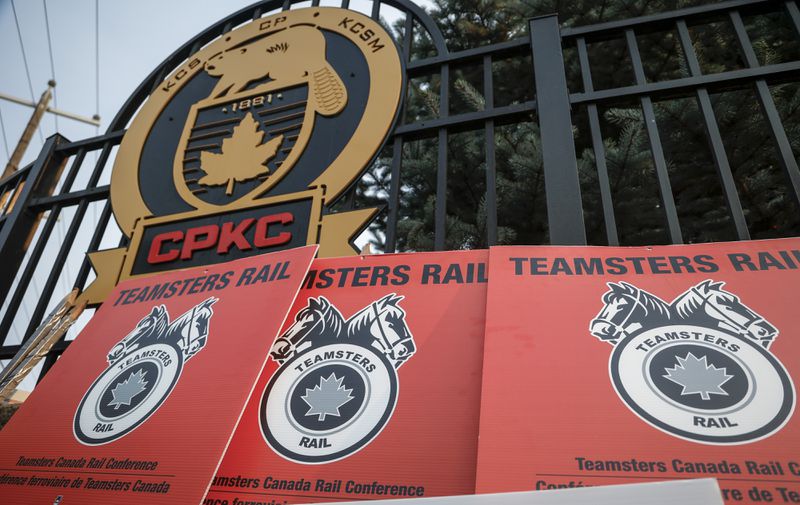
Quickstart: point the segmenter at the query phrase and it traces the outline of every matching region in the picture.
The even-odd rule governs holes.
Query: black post
[[[787,135],[768,85],[766,79],[760,79],[755,82],[756,93],[776,147],[779,161],[785,173],[792,190],[795,202],[800,206],[800,167],[794,156],[790,140]],[[729,13],[733,27],[749,68],[759,68],[759,63],[740,14],[737,10]]]
[[[662,143],[656,121],[655,110],[650,96],[641,96],[640,100],[645,128],[648,138],[656,175],[658,180],[661,203],[664,210],[667,228],[671,244],[679,244],[683,243],[678,214],[676,205],[671,187],[668,168]],[[624,31],[637,85],[646,85],[646,78],[634,30],[632,28]]]
[[[529,24],[535,81],[538,118],[540,129],[547,204],[549,232],[551,244],[564,245],[586,245],[586,239],[575,149],[571,122],[570,105],[563,60],[560,31],[556,14],[531,19]]]
[[[30,168],[25,180],[24,185],[15,202],[13,208],[0,228],[0,283],[0,306],[4,302],[25,255],[26,250],[32,236],[35,231],[41,211],[32,211],[28,205],[34,197],[50,196],[57,182],[65,161],[65,157],[55,151],[58,144],[67,141],[62,135],[56,134],[47,139],[38,158]]]

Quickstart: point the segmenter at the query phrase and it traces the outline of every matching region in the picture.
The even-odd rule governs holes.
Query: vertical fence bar
[[[107,200],[98,220],[97,227],[88,247],[86,251],[94,251],[98,250],[101,240],[111,216],[111,209],[110,200]],[[86,281],[91,270],[91,265],[87,255],[82,263],[75,281],[74,286],[78,288],[83,289]]]
[[[99,219],[94,233],[87,251],[95,251],[99,249],[99,246],[111,216],[111,209],[110,200],[106,200],[104,207]],[[53,365],[58,357],[63,351],[59,350],[55,350],[48,353],[47,360],[44,361],[38,380],[40,381]],[[85,256],[80,270],[76,279],[75,286],[82,288],[87,278],[90,269],[88,256]],[[68,333],[65,333],[56,344],[57,345],[65,341]],[[35,327],[29,327],[26,333],[31,333]],[[67,261],[65,256],[64,261]],[[82,204],[87,202],[83,201]]]
[[[385,252],[389,253],[396,252],[396,241],[399,211],[399,196],[401,183],[400,178],[400,172],[402,160],[403,139],[399,136],[394,136],[393,152],[391,168],[390,191],[388,205],[388,213],[386,235]]]
[[[671,243],[676,244],[683,243],[680,226],[666,162],[657,126],[653,104],[650,96],[642,96],[641,103],[645,125],[647,132],[659,186],[662,205],[664,209]],[[643,85],[647,83],[635,34],[634,29],[626,29],[625,34],[629,52],[631,58],[637,85]]]
[[[487,245],[492,246],[497,244],[498,237],[496,179],[495,139],[494,120],[490,119],[484,122],[485,135],[486,204],[486,209]],[[494,96],[492,59],[491,55],[485,55],[483,61],[484,111],[490,111],[494,109]]]
[[[2,208],[0,211],[0,216],[4,216],[9,209],[15,201],[17,193],[20,189],[20,187],[23,183],[26,176],[19,175],[16,179],[14,187],[9,191],[4,191],[4,196],[7,195],[6,200],[2,204]]]
[[[4,211],[7,201],[11,198],[5,199],[7,193],[13,193],[19,185],[20,173],[26,170],[26,167],[17,170],[13,175],[16,179],[14,180],[14,184],[13,188],[9,189],[10,185],[6,179],[0,178],[0,198],[0,206],[2,206],[2,210],[0,210],[0,215],[4,214]]]
[[[106,203],[97,224],[96,229],[88,248],[87,251],[94,251],[98,250],[101,239],[110,214],[110,198]],[[103,168],[110,154],[113,145],[106,143],[103,147],[100,155],[90,178],[87,188],[96,186],[98,180],[102,173]],[[78,273],[74,286],[80,289],[83,289],[85,281],[91,269],[91,265],[88,256],[85,256]],[[85,213],[88,206],[87,201],[82,201],[77,212],[80,211]]]
[[[755,82],[757,97],[769,125],[771,134],[779,155],[779,161],[792,188],[795,201],[800,208],[800,169],[792,151],[790,142],[787,136],[766,80],[760,79]],[[741,17],[738,11],[730,11],[730,18],[739,43],[744,54],[747,65],[751,68],[759,67],[759,63]]]
[[[41,153],[29,171],[24,185],[4,223],[0,230],[0,295],[0,307],[5,300],[18,269],[23,259],[29,240],[34,232],[40,215],[29,212],[28,206],[33,197],[49,195],[53,190],[60,174],[63,163],[64,157],[55,151],[55,147],[67,139],[57,134],[46,140]]]
[[[706,88],[698,88],[696,94],[702,116],[709,144],[718,174],[721,180],[723,190],[730,215],[735,227],[739,240],[749,240],[750,236],[746,221],[728,159],[721,136],[709,94]],[[702,75],[701,68],[692,44],[688,28],[684,20],[680,20],[676,23],[679,37],[691,76],[696,77]]]
[[[413,35],[413,16],[411,12],[407,10],[405,17],[402,43],[401,52],[402,61],[404,69],[411,59]],[[405,122],[407,106],[409,99],[409,90],[410,80],[407,75],[403,82],[402,96],[403,98],[396,123],[396,125],[400,125]]]
[[[26,338],[40,323],[55,288],[57,282],[70,253],[74,242],[83,220],[88,204],[84,199],[79,205],[65,236],[44,286],[41,291],[39,299],[33,312],[25,333]]]
[[[529,23],[530,39],[535,79],[537,112],[540,129],[550,240],[552,244],[567,245],[584,245],[586,240],[576,154],[572,129],[569,98],[562,52],[560,31],[556,15],[532,18]]]
[[[43,316],[61,273],[71,251],[89,204],[89,200],[85,199],[80,201],[65,236],[46,282],[40,293],[40,298],[31,316],[31,320],[25,332],[26,337],[34,331]],[[87,184],[87,190],[96,187],[112,148],[111,143],[106,143],[103,147]],[[95,235],[100,231],[101,235],[105,225],[98,222]],[[89,247],[87,251],[94,251],[99,247],[99,243]],[[110,200],[106,200],[107,207]]]
[[[60,206],[56,205],[51,211],[42,228],[38,238],[27,263],[21,275],[1,321],[0,322],[0,343],[4,345],[9,332],[16,317],[20,307],[37,267],[42,254],[51,234],[60,213]],[[21,338],[21,344],[27,335],[23,334]]]
[[[0,322],[0,343],[4,343],[32,279],[42,254],[62,209],[62,204],[54,204],[32,251],[27,264],[18,282],[12,297]],[[85,149],[80,149],[76,155],[63,183],[60,194],[68,193],[76,177],[85,156]],[[26,335],[22,335],[22,340],[26,340]]]
[[[445,249],[446,237],[446,211],[447,189],[447,160],[448,134],[447,129],[443,127],[438,129],[438,135],[437,178],[436,198],[435,207],[435,226],[434,249],[438,251]],[[440,83],[439,117],[444,118],[449,115],[449,65],[445,63],[441,66]]]
[[[411,12],[407,11],[405,15],[402,49],[404,62],[409,62],[411,58],[411,50],[413,38],[413,17]]]
[[[356,197],[359,180],[355,180],[350,187],[342,197],[343,205],[343,210],[354,210],[355,206]]]
[[[393,138],[393,150],[388,208],[385,252],[397,252],[397,229],[399,217],[399,197],[401,184],[400,173],[402,163],[403,139],[400,135]],[[413,14],[406,10],[405,15],[402,45],[402,60],[404,64],[410,61],[413,32]],[[405,117],[405,106],[408,99],[404,99],[398,117],[397,123],[402,124]],[[403,89],[403,96],[407,97],[407,89]],[[407,88],[408,84],[407,79],[404,84]]]
[[[23,341],[30,337],[42,318],[73,246],[89,205],[89,200],[85,199],[79,201],[78,206],[60,247],[47,280],[39,295],[39,301],[35,307],[25,332]],[[106,200],[103,212],[99,218],[90,244],[87,250],[92,251],[98,249],[103,234],[110,220],[111,214],[110,200]],[[113,146],[112,142],[106,142],[94,167],[87,184],[87,189],[96,187],[104,169]],[[74,161],[65,179],[60,194],[69,193],[87,152],[81,148],[77,153]],[[55,362],[66,346],[56,347],[49,352],[43,363],[37,382],[41,380]],[[77,285],[83,286],[89,271],[88,258],[84,258],[81,271],[79,272]],[[51,216],[62,209],[62,204],[54,204],[51,210]],[[12,321],[6,322],[5,317],[1,324],[3,328]],[[60,343],[64,341],[66,335],[61,338]]]
[[[202,46],[202,44],[200,40],[199,40],[194,43],[190,49],[189,53],[189,57],[190,57],[198,52]]]
[[[81,147],[76,154],[62,186],[59,194],[66,194],[70,191],[85,158],[86,150]]]
[[[62,204],[54,204],[50,209],[50,213],[40,233],[25,269],[24,269],[3,317],[0,323],[0,338],[5,339],[11,327],[38,265],[42,254],[62,209]],[[69,192],[85,157],[86,150],[80,149],[76,155],[68,171],[61,189],[60,194],[65,194]],[[23,337],[23,342],[27,337],[27,332]]]
[[[791,0],[786,2],[786,7],[793,24],[798,35],[800,35],[800,11],[797,6],[795,0]]]
[[[591,103],[587,105],[587,111],[598,178],[599,190],[603,212],[608,246],[619,246],[619,240],[615,217],[609,176],[606,161],[606,153],[601,131],[597,104]],[[577,41],[577,45],[584,92],[591,94],[594,90],[585,38],[581,37]]]

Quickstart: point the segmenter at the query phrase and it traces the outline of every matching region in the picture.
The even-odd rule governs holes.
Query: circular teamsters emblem
[[[404,297],[390,294],[372,303],[345,321],[341,313],[324,297],[310,298],[307,306],[297,313],[294,324],[272,345],[271,357],[281,365],[269,382],[263,395],[260,410],[262,432],[268,445],[281,456],[295,462],[309,464],[327,463],[345,458],[366,446],[379,434],[388,422],[395,408],[398,392],[397,368],[415,353],[413,337],[405,323],[405,312],[397,304]]]
[[[593,335],[614,345],[609,364],[609,372],[615,390],[628,407],[649,424],[676,437],[701,443],[724,445],[744,444],[762,439],[779,431],[791,417],[796,402],[793,383],[783,365],[768,349],[778,334],[778,330],[742,303],[737,296],[722,289],[724,283],[707,280],[684,292],[670,304],[628,283],[609,283],[610,290],[603,296],[605,306],[589,326]]]
[[[200,303],[170,323],[168,313],[164,305],[155,306],[150,313],[141,320],[134,329],[108,353],[109,366],[94,382],[82,399],[74,417],[73,432],[78,441],[87,445],[99,445],[111,442],[131,432],[143,423],[162,405],[178,382],[184,364],[206,345],[210,318],[213,314],[211,307],[218,299],[212,297]]]

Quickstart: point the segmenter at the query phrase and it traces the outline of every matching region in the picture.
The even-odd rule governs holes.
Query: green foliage
[[[711,93],[712,103],[751,236],[756,239],[800,234],[800,211],[792,195],[769,128],[753,88]],[[655,102],[656,124],[685,242],[735,240],[736,236],[696,95],[692,92]],[[701,0],[436,0],[430,13],[442,31],[451,52],[527,36],[527,19],[557,12],[562,26],[577,26],[634,17],[709,3]],[[623,245],[670,243],[648,131],[644,124],[640,100],[599,107],[599,115],[618,237]],[[538,118],[526,117],[519,122],[494,126],[498,232],[498,244],[541,244],[549,241]],[[448,132],[446,249],[479,248],[488,246],[486,189],[485,132],[481,127],[473,132]],[[433,250],[437,183],[438,137],[405,141],[402,158],[397,250]],[[587,235],[590,243],[605,244],[607,239],[599,190],[597,166],[585,106],[573,109],[574,134]],[[760,65],[800,60],[800,40],[786,12],[777,4],[775,12],[743,17]],[[729,20],[725,17],[689,27],[694,49],[704,75],[744,68],[746,64]],[[636,35],[648,82],[689,77],[688,66],[675,29]],[[616,39],[588,43],[594,89],[635,85],[630,57],[622,34]],[[493,101],[497,107],[535,99],[530,55],[493,60]],[[450,68],[450,116],[484,109],[487,99],[481,61]],[[439,118],[440,76],[436,73],[410,79],[403,120],[409,123]],[[800,85],[788,84],[770,87],[795,155],[800,154]],[[390,184],[391,149],[387,149],[362,180],[358,189],[358,204],[366,206],[386,201]],[[584,91],[575,47],[563,47],[570,93]],[[436,54],[431,41],[417,25],[412,45],[412,61]],[[372,225],[377,249],[382,246],[386,213]],[[403,33],[402,20],[393,27],[399,41]]]

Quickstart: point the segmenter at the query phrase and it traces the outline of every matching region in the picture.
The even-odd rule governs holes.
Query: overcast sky
[[[36,101],[46,88],[48,80],[54,77],[57,83],[53,107],[84,116],[101,115],[100,128],[50,114],[45,115],[20,165],[25,166],[36,158],[45,139],[57,131],[71,141],[77,141],[105,131],[110,121],[127,98],[153,69],[176,49],[213,23],[254,2],[250,0],[98,0],[13,0],[0,0],[0,93]],[[0,157],[4,167],[32,113],[31,108],[0,99],[0,115],[2,122]],[[67,292],[85,251],[71,251],[51,304]],[[5,345],[18,343],[28,321],[15,321]],[[63,212],[50,242],[57,242],[70,222],[71,210]],[[38,299],[33,292],[24,299],[18,320],[31,311]],[[46,264],[34,274],[32,289],[45,283],[48,273]],[[366,0],[351,0],[351,8],[369,14],[372,4]],[[393,9],[382,8],[381,15],[391,22],[397,17]],[[87,215],[87,221],[97,217],[99,206],[93,205]],[[43,258],[54,257],[56,249],[48,244]],[[88,241],[90,227],[80,229],[79,238]],[[320,5],[340,6],[340,0],[321,0]],[[31,389],[34,383],[27,378],[20,389]],[[103,246],[114,247],[114,237]],[[294,8],[310,5],[310,1],[297,4]],[[88,315],[75,326],[82,326],[88,319]],[[428,0],[417,1],[418,5],[429,5]],[[27,60],[27,73],[23,52]]]
[[[26,99],[38,99],[52,75],[48,45],[47,20],[49,24],[58,108],[86,116],[100,113],[102,132],[119,108],[147,74],[178,47],[216,21],[250,4],[253,0],[99,0],[99,95],[97,85],[96,0],[13,0],[0,0],[0,60],[3,70],[0,74],[0,92]],[[31,108],[0,100],[0,107],[5,133],[0,152],[0,159],[6,161],[17,142],[31,114]],[[25,156],[23,166],[34,159],[42,146],[42,140],[56,132],[54,115],[49,114],[44,119]],[[94,135],[95,127],[58,117],[58,131],[72,141]],[[372,2],[353,0],[350,7],[368,13]],[[23,59],[23,47],[27,58],[31,85],[28,80]],[[21,46],[13,12],[15,7],[22,40]],[[323,1],[321,5],[340,5],[339,1]],[[386,8],[381,15],[391,15]]]

